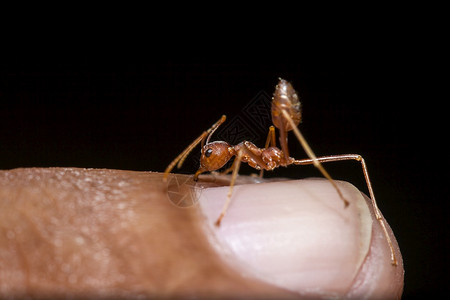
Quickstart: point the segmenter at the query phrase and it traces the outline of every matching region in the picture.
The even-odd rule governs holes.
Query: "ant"
[[[264,148],[260,148],[247,140],[233,146],[223,141],[210,141],[211,136],[226,119],[225,114],[210,128],[205,131],[168,165],[164,173],[164,181],[166,181],[169,173],[176,166],[180,169],[188,154],[201,142],[201,150],[200,167],[193,177],[196,182],[201,173],[214,171],[222,168],[234,155],[236,157],[231,167],[222,173],[226,174],[232,171],[230,186],[226,201],[215,225],[219,226],[229,206],[233,188],[242,161],[259,171],[261,177],[264,170],[271,171],[280,166],[286,167],[290,165],[306,165],[313,164],[333,186],[346,208],[350,204],[344,197],[335,182],[323,167],[321,163],[349,160],[355,160],[360,162],[376,217],[383,230],[390,248],[392,265],[397,265],[394,249],[384,221],[376,202],[366,164],[361,155],[355,154],[348,154],[317,157],[314,153],[297,127],[301,120],[301,113],[299,97],[291,84],[287,81],[280,78],[275,90],[272,100],[271,112],[273,124],[270,128]],[[296,159],[289,156],[288,141],[287,133],[293,131],[309,158],[305,159]],[[276,146],[275,127],[279,129],[279,140],[281,149]]]

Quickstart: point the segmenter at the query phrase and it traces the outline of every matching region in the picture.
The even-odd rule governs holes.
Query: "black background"
[[[279,76],[291,81],[298,92],[303,106],[303,121],[300,128],[317,155],[359,153],[366,159],[379,206],[395,233],[402,251],[405,267],[404,299],[448,292],[447,262],[448,252],[446,209],[448,186],[444,165],[446,136],[434,134],[443,128],[435,123],[437,110],[447,110],[446,106],[439,107],[431,95],[434,89],[426,61],[411,60],[400,53],[381,54],[375,52],[331,57],[325,54],[303,55],[301,59],[293,60],[277,53],[275,57],[250,58],[179,59],[130,57],[122,58],[101,56],[81,59],[55,59],[21,56],[12,60],[6,59],[0,69],[0,169],[27,167],[76,167],[121,169],[143,171],[163,171],[169,162],[203,131],[225,114],[231,119],[236,116],[261,92],[271,95]],[[335,178],[350,181],[366,192],[360,164],[351,161],[327,164],[326,168]],[[299,178],[321,175],[312,166],[280,168],[266,175]],[[179,172],[192,173],[197,169],[199,147]],[[297,158],[307,157],[292,135],[290,139],[291,155]],[[265,138],[263,134],[255,143],[262,146]],[[251,168],[243,167],[242,173],[251,173]]]

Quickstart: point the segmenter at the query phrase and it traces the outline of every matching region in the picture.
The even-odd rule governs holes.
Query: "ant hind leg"
[[[322,174],[333,186],[337,192],[339,196],[344,203],[346,208],[349,204],[348,200],[345,199],[342,193],[332,178],[319,161],[307,142],[294,122],[290,116],[285,110],[280,110],[285,118],[290,124],[294,133],[313,164]]]

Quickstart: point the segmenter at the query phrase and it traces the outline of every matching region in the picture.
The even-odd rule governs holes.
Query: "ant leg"
[[[275,129],[274,125],[269,127],[269,132],[266,141],[264,149],[265,147],[265,149],[269,147],[269,145],[272,147],[276,147]],[[259,176],[261,178],[263,177],[264,169],[261,169]]]
[[[233,163],[233,167],[234,167],[231,179],[229,190],[226,201],[223,207],[220,215],[215,223],[216,226],[220,226],[222,220],[226,213],[230,203],[234,185],[235,185],[235,181],[237,177],[241,162],[244,155],[251,158],[254,163],[254,166],[259,166],[262,170],[265,164],[261,157],[256,154],[252,152],[251,148],[248,146],[247,142],[243,142],[243,147],[238,150],[235,160]]]
[[[369,176],[368,170],[365,162],[361,155],[355,154],[345,154],[343,155],[339,155],[327,156],[315,158],[318,161],[322,163],[339,161],[350,160],[355,160],[361,162],[362,169],[374,210],[376,219],[377,219],[381,226],[388,243],[391,253],[391,259],[392,265],[397,266],[397,260],[395,256],[394,251],[393,245],[390,237],[387,231],[386,224],[382,217],[381,213],[378,207],[374,194]],[[301,160],[295,160],[293,163],[296,165],[306,165],[315,163],[313,159],[303,159]]]
[[[233,163],[234,168],[232,173],[230,185],[226,201],[218,218],[215,223],[216,226],[220,226],[220,224],[222,220],[225,215],[231,200],[232,193],[235,182],[240,167],[241,159],[242,161],[243,151],[239,150],[236,157],[234,162]]]
[[[205,141],[205,139],[211,135],[226,119],[226,115],[223,115],[220,120],[216,122],[213,126],[206,131],[205,131],[196,139],[181,153],[170,163],[164,172],[163,179],[164,182],[166,182],[168,177],[168,175],[173,168],[177,165],[177,168],[181,168],[181,167],[189,153],[200,143],[203,145]]]
[[[275,128],[274,126],[270,126],[269,128],[269,132],[266,140],[265,147],[266,148],[270,147],[268,146],[275,147],[276,145],[275,132]]]
[[[307,142],[294,122],[287,112],[284,110],[280,110],[285,118],[290,124],[297,138],[301,144],[303,148],[313,164],[333,186],[337,192],[339,196],[344,203],[345,207],[349,206],[349,202],[343,197],[342,193],[329,174],[324,168],[319,161]]]

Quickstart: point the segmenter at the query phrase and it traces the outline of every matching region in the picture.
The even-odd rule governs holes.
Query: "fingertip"
[[[354,299],[400,299],[403,292],[404,282],[404,270],[403,261],[400,249],[393,232],[385,219],[386,228],[393,246],[395,258],[394,260],[387,241],[382,226],[375,216],[373,208],[368,197],[364,195],[367,204],[370,209],[373,221],[372,234],[370,249],[364,262],[359,272],[355,278],[354,283],[345,298]]]

